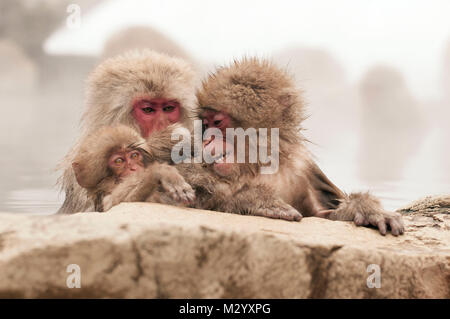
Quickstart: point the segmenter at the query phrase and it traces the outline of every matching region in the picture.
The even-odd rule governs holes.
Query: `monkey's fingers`
[[[356,214],[354,218],[354,223],[358,226],[365,226],[369,225],[369,221],[364,215],[360,213],[356,213]]]
[[[370,224],[378,228],[380,233],[384,236],[387,232],[387,227],[389,227],[391,231],[392,235],[396,236],[400,235],[404,233],[404,227],[401,214],[383,211],[379,212],[375,212],[368,214],[367,218]]]
[[[328,219],[333,212],[335,212],[335,210],[331,209],[327,210],[322,210],[318,212],[314,215],[316,217]]]
[[[283,207],[261,208],[257,209],[251,214],[254,215],[268,217],[268,218],[281,219],[291,221],[299,221],[301,220],[303,216],[295,209],[289,206],[290,207]]]
[[[404,232],[404,224],[401,215],[396,213],[398,215],[388,219],[388,223],[391,229],[391,233],[395,236],[402,235]]]
[[[168,194],[175,202],[181,202],[185,204],[192,204],[195,199],[195,193],[191,186],[185,182],[184,181],[180,183],[165,183],[163,180],[162,184],[163,188]]]
[[[185,183],[183,183],[185,184],[179,187],[175,187],[177,193],[179,198],[181,199],[183,203],[187,204],[191,204],[194,202],[195,198],[195,193],[191,186],[189,184]]]
[[[189,185],[189,189],[185,190],[184,191],[185,194],[187,198],[189,203],[192,204],[193,204],[196,198],[195,192]]]

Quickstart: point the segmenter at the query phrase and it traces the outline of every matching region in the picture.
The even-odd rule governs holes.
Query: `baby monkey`
[[[78,184],[87,190],[89,198],[93,201],[95,211],[103,212],[122,202],[168,202],[188,205],[194,200],[195,194],[190,185],[186,183],[184,179],[173,166],[160,162],[157,149],[160,145],[157,142],[153,150],[151,139],[148,144],[133,128],[123,125],[103,127],[85,138],[81,143],[78,153],[73,161],[72,165]]]

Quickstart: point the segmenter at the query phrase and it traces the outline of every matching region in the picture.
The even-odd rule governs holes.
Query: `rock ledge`
[[[243,216],[145,203],[127,203],[114,207],[109,213],[83,213],[65,216],[28,216],[13,214],[0,214],[0,297],[7,298],[195,298],[450,298],[450,216],[448,211],[431,214],[411,214],[405,217],[407,234],[399,237],[379,235],[376,230],[358,227],[348,222],[335,222],[317,218],[305,218],[299,223],[249,216]],[[68,288],[67,281],[75,275],[66,271],[73,263],[80,267],[81,288]],[[374,275],[371,264],[378,265],[381,272],[381,288],[367,288],[368,277]]]

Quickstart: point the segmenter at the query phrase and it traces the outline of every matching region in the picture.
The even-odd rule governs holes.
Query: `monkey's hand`
[[[303,217],[301,213],[291,206],[281,200],[277,200],[269,205],[255,208],[250,210],[249,211],[251,215],[269,217],[269,218],[280,219],[291,221],[300,221]]]
[[[195,199],[195,192],[189,184],[185,180],[180,174],[175,167],[167,165],[161,165],[159,172],[159,179],[161,191],[162,193],[170,198],[177,203],[182,203],[187,205],[193,203]]]
[[[344,220],[353,221],[358,226],[366,226],[371,225],[377,227],[382,235],[386,234],[388,228],[390,228],[391,232],[395,237],[404,233],[404,224],[400,213],[385,211],[377,199],[367,193],[353,193],[343,200],[336,210],[324,211],[318,213],[318,217],[325,217],[334,220]]]
[[[369,210],[367,211],[363,211],[357,212],[353,221],[358,226],[363,226],[372,225],[378,228],[380,233],[385,236],[388,226],[391,230],[391,232],[395,237],[404,233],[404,226],[401,214],[394,212],[390,212],[382,210]]]
[[[222,211],[241,214],[268,217],[268,218],[281,219],[291,221],[299,221],[303,217],[301,213],[281,199],[274,196],[273,188],[263,184],[259,184],[257,185],[246,185],[230,196],[226,197],[219,206],[217,210]],[[215,194],[216,198],[219,195]]]
[[[105,212],[107,211],[115,205],[118,203],[114,203],[112,195],[106,195],[105,197],[104,195],[102,202],[102,206],[103,206],[101,210],[99,210],[97,211]]]

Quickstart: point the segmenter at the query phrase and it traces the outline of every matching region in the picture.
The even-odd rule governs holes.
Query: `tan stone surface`
[[[243,216],[145,203],[127,203],[114,207],[109,213],[84,213],[60,216],[32,216],[12,214],[0,214],[0,297],[41,298],[65,297],[174,298],[399,298],[450,298],[450,219],[448,211],[428,216],[417,214],[405,217],[408,232],[401,237],[382,236],[374,229],[358,227],[349,222],[335,222],[317,218],[305,218],[300,222],[290,222],[250,216]],[[71,263],[81,267],[81,288],[67,288],[66,281],[69,274],[66,270]],[[369,264],[379,264],[381,271],[381,288],[368,288],[366,282],[370,274],[366,270]]]

